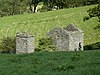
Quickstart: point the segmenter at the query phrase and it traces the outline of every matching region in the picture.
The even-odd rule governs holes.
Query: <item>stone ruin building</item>
[[[84,35],[83,31],[76,27],[75,25],[71,24],[69,25],[65,28],[57,27],[52,30],[48,33],[48,37],[52,39],[53,41],[54,46],[58,49],[56,50],[63,51],[76,51],[83,50],[83,39]],[[35,52],[34,51],[34,36],[24,32],[20,33],[17,33],[16,38],[16,54],[29,53]]]
[[[16,38],[16,54],[29,53],[35,52],[34,51],[34,36],[26,33],[24,32],[20,33],[17,33]]]
[[[57,27],[52,30],[48,33],[48,37],[51,38],[52,38],[53,42],[53,43],[59,51],[76,51],[83,50],[83,39],[84,35],[83,31],[76,27],[75,25],[71,24],[69,25],[65,28]]]

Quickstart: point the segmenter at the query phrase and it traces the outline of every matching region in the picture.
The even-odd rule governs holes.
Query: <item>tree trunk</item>
[[[31,13],[32,12],[32,8],[31,4],[29,4],[30,8]]]
[[[35,14],[36,10],[37,4],[34,4],[34,11],[33,11]]]

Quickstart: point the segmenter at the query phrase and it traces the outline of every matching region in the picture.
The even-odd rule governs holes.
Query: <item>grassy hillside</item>
[[[47,52],[36,52],[32,54],[15,55],[7,54],[0,54],[0,75],[100,75],[100,51],[86,51],[82,52],[55,52],[51,53]]]
[[[29,14],[19,15],[6,17],[0,18],[0,40],[3,37],[9,36],[13,36],[12,37],[16,35],[16,32],[28,32],[34,34],[35,38],[35,42],[37,45],[38,40],[43,37],[46,37],[47,32],[48,32],[52,29],[57,26],[65,27],[69,24],[72,23],[76,25],[81,29],[83,30],[85,35],[84,38],[85,44],[88,44],[100,41],[100,31],[99,29],[95,30],[93,28],[98,24],[97,19],[98,18],[93,18],[85,22],[83,22],[83,17],[87,15],[89,13],[85,12],[90,8],[95,7],[93,6],[84,6],[86,7],[73,8],[69,9],[65,9],[56,11],[52,11],[43,13]]]

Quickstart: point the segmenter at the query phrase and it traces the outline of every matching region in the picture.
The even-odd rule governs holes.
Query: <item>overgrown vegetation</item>
[[[39,42],[38,47],[34,50],[37,51],[47,51],[51,52],[56,50],[56,48],[53,44],[53,42],[51,38],[43,38],[39,40]]]
[[[96,5],[94,8],[90,8],[87,12],[89,13],[89,16],[83,18],[84,22],[86,20],[88,20],[93,17],[97,17],[98,19],[99,24],[93,29],[98,29],[99,28],[100,30],[100,2],[97,7]]]
[[[90,19],[90,16],[85,16],[83,19],[84,23],[85,21]]]
[[[35,52],[32,54],[23,54],[19,55],[9,54],[0,54],[0,75],[100,75],[100,51],[96,50],[98,51],[86,51],[70,52]]]
[[[84,50],[97,50],[98,49],[99,51],[100,47],[100,42],[96,42],[98,43],[95,43],[87,45],[84,46]]]
[[[0,43],[0,49],[2,52],[3,53],[15,53],[16,47],[16,38],[8,37],[3,37],[3,38]]]

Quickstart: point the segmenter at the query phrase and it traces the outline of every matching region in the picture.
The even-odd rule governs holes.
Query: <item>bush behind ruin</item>
[[[9,37],[3,37],[0,43],[0,50],[2,50],[2,53],[8,53],[15,52],[16,48],[16,38],[14,37],[15,38]]]

